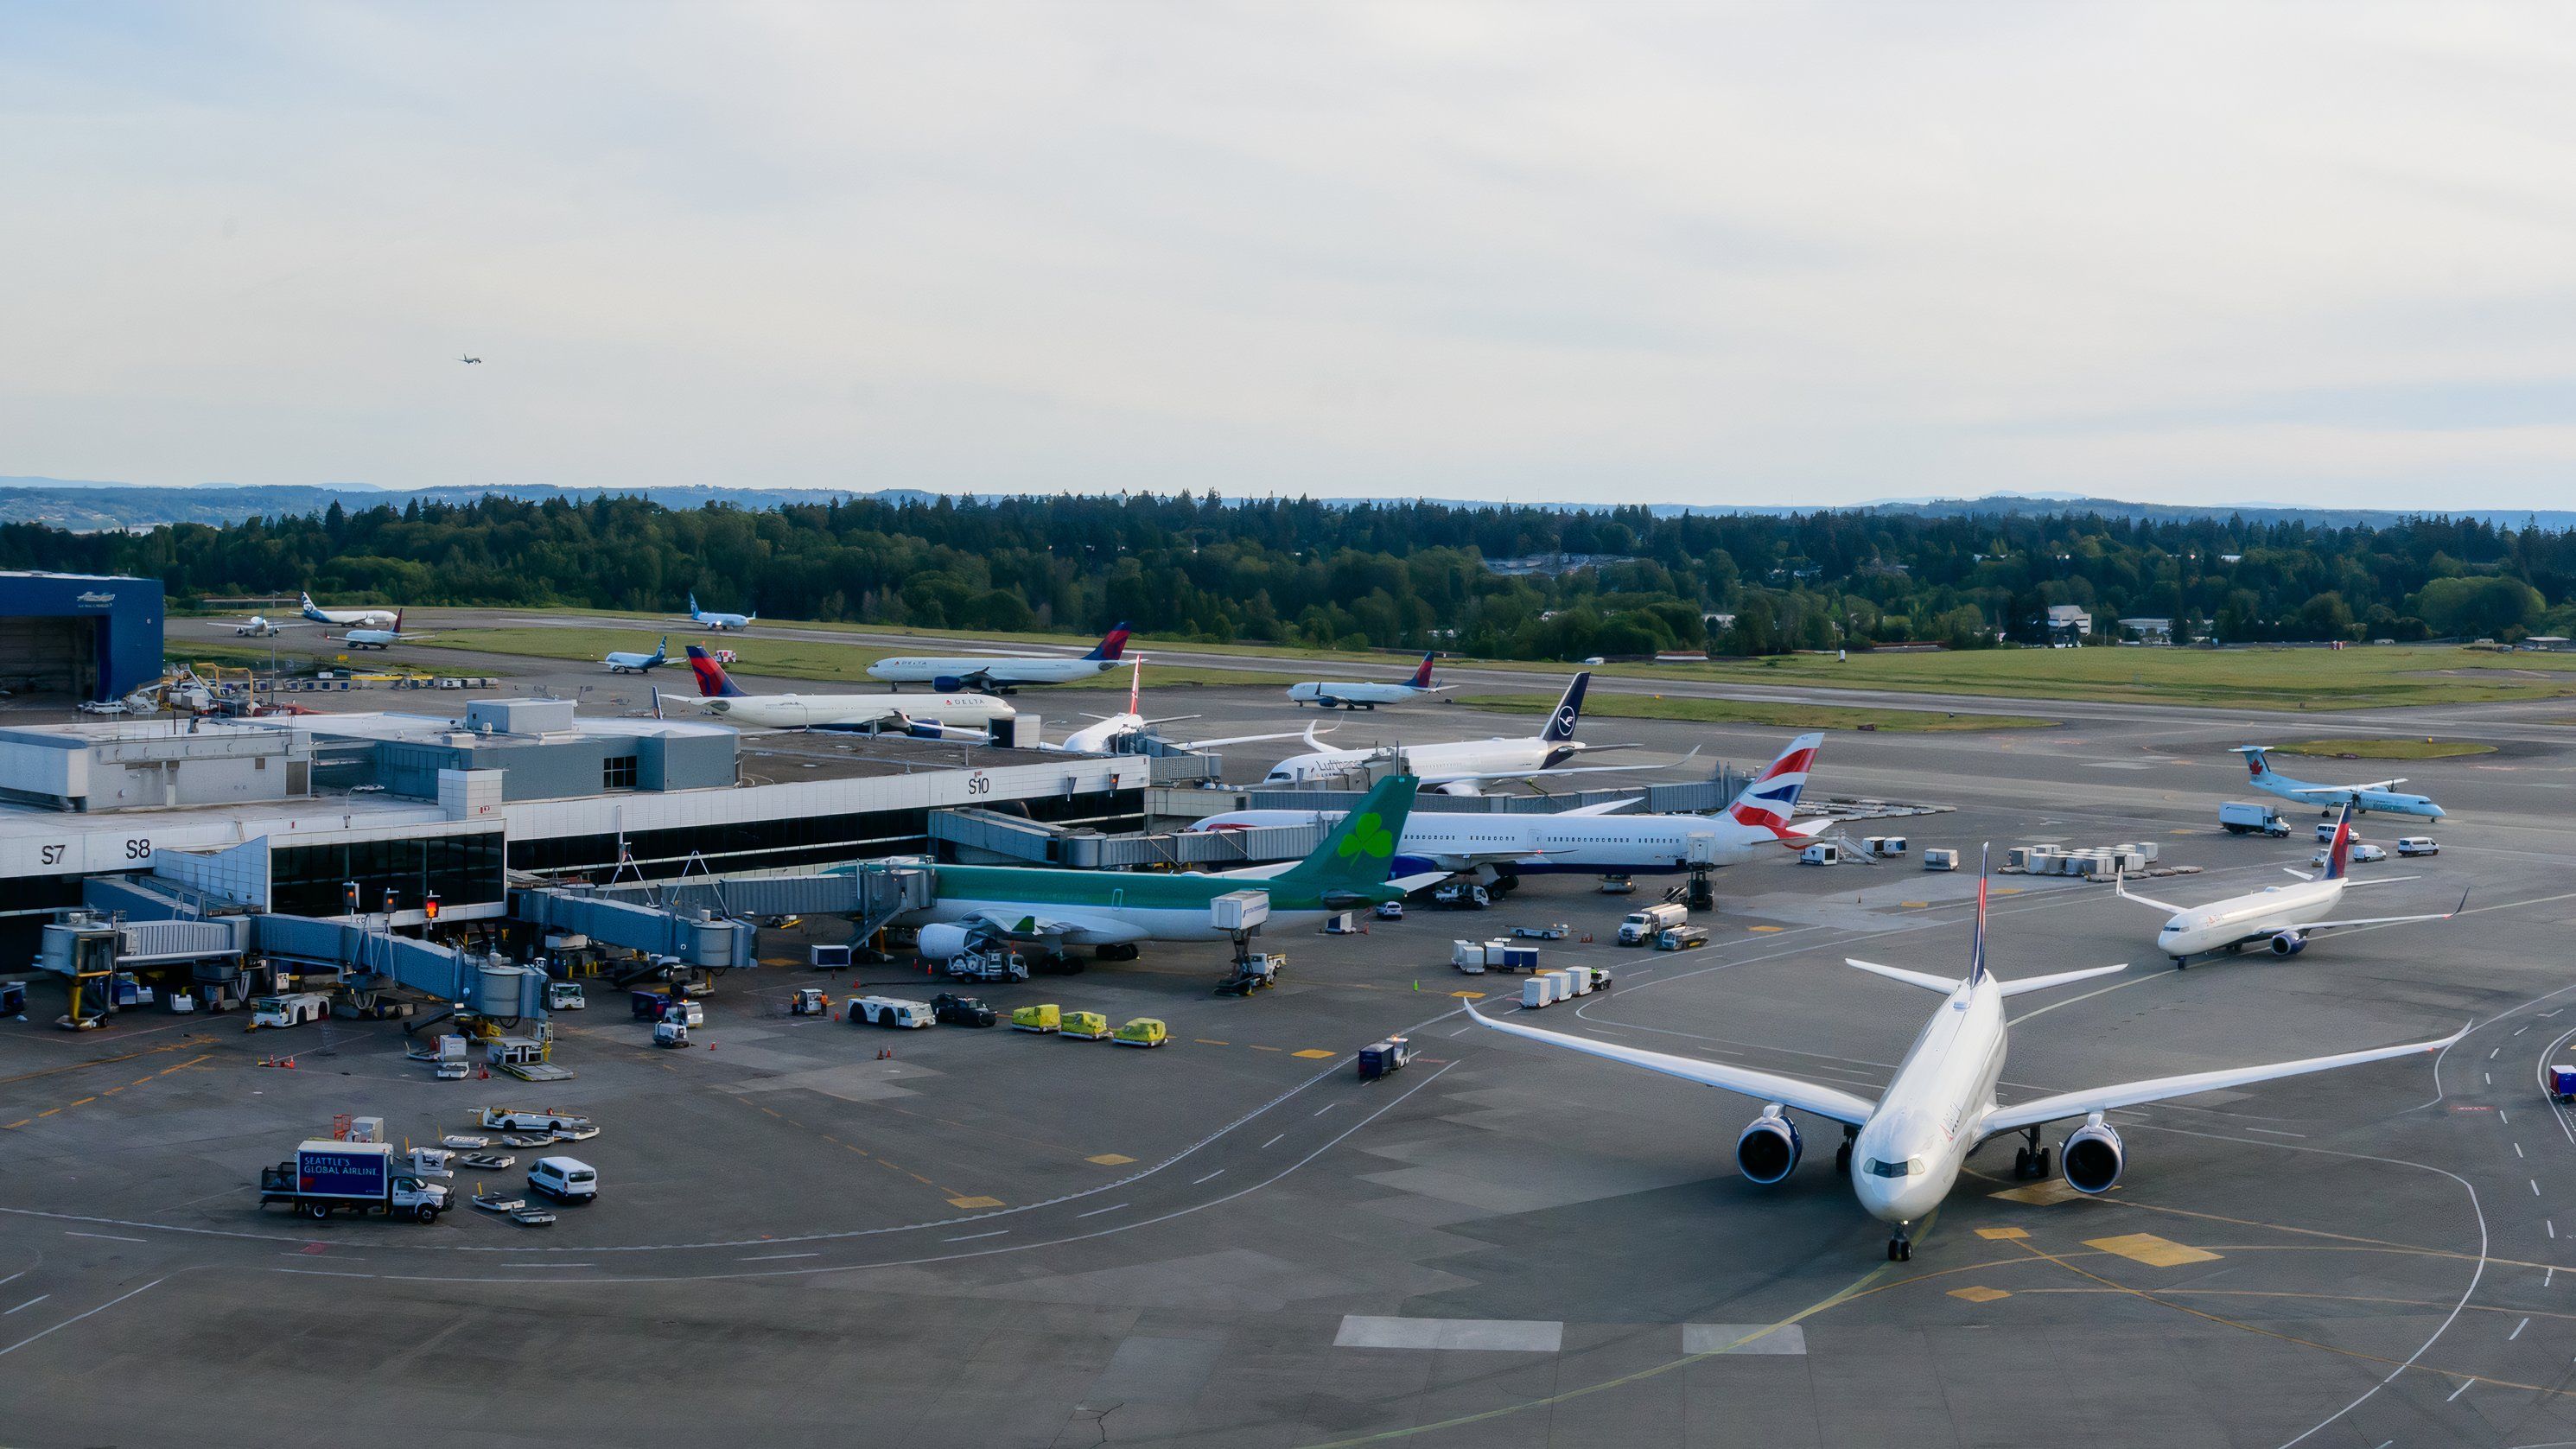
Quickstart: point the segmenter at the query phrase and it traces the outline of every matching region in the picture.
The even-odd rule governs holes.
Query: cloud
[[[25,8],[0,21],[0,193],[12,197],[0,318],[0,471],[160,481],[650,484],[1200,489],[1764,503],[2017,488],[2410,505],[2430,480],[2464,503],[2555,504],[2576,442],[2557,407],[2576,375],[2569,87],[2576,23],[2541,8],[1304,6],[616,6]]]

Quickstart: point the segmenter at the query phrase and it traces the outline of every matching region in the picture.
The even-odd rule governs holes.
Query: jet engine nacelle
[[[1783,1180],[1795,1169],[1802,1155],[1802,1141],[1795,1124],[1785,1117],[1779,1105],[1767,1105],[1762,1115],[1745,1128],[1739,1137],[1736,1153],[1739,1166],[1746,1177],[1757,1184],[1772,1185]]]
[[[945,961],[970,951],[975,944],[977,933],[964,926],[949,924],[924,925],[918,932],[918,953],[924,960]]]
[[[2098,1114],[2064,1140],[2058,1156],[2063,1174],[2070,1187],[2089,1195],[2105,1192],[2116,1184],[2124,1170],[2125,1160],[2122,1139]]]
[[[2306,949],[2308,942],[2306,937],[2299,932],[2285,931],[2272,936],[2269,949],[2277,957],[2290,957],[2299,954]]]

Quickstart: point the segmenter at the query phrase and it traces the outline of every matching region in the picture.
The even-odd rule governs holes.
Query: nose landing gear
[[[1899,1224],[1892,1234],[1888,1244],[1888,1262],[1911,1262],[1911,1243],[1904,1224]]]

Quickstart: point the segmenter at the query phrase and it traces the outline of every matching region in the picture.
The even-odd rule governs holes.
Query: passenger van
[[[529,1171],[530,1190],[565,1202],[594,1200],[597,1195],[596,1171],[585,1162],[566,1156],[549,1156],[538,1159]]]
[[[2438,841],[2430,836],[2402,837],[2396,844],[2397,853],[2402,857],[2437,855],[2439,851]]]
[[[1665,929],[1688,924],[1688,910],[1680,904],[1663,903],[1644,907],[1628,914],[1619,925],[1616,936],[1617,943],[1624,946],[1637,946],[1645,944]]]

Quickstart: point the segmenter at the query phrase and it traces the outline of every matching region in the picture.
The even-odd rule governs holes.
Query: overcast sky
[[[16,6],[0,11],[0,473],[149,482],[927,487],[1773,503],[2047,489],[2175,501],[2570,507],[2576,489],[2576,9],[2124,5],[1009,5],[660,6],[620,4]]]

